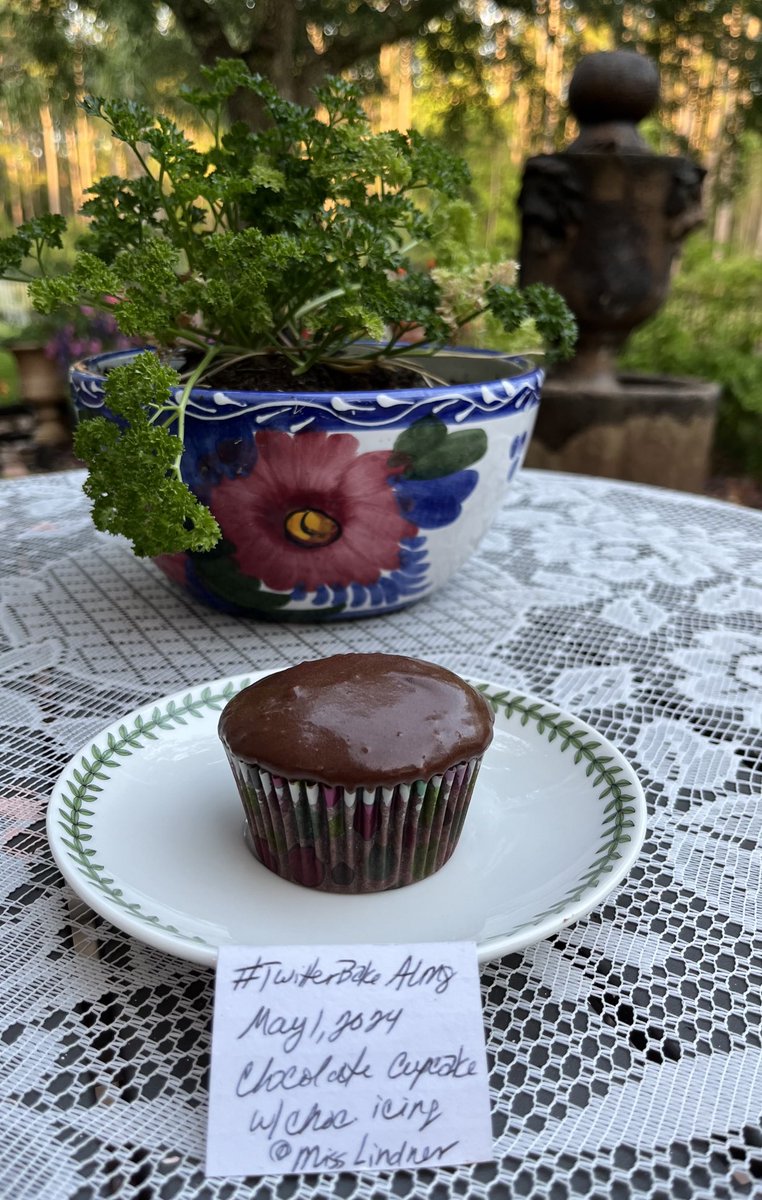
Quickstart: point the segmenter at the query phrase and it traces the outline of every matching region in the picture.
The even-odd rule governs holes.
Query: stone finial
[[[613,394],[619,387],[616,359],[629,333],[657,311],[667,296],[671,268],[684,237],[702,221],[701,191],[704,169],[686,158],[655,154],[637,132],[637,122],[651,112],[659,98],[658,70],[649,58],[630,52],[618,51],[593,54],[580,60],[570,84],[569,104],[581,127],[578,139],[565,151],[532,157],[526,162],[518,204],[522,214],[520,280],[523,287],[539,282],[554,287],[566,300],[579,322],[579,341],[572,361],[555,369],[554,380]]]
[[[657,68],[651,60],[638,53],[619,50],[588,55],[579,62],[572,76],[568,97],[569,108],[580,124],[580,134],[566,152],[579,153],[650,153],[649,148],[637,130],[637,124],[654,110],[659,100],[659,76]]]

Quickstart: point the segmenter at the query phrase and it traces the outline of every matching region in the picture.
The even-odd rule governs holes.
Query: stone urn
[[[545,386],[543,404],[528,464],[596,474],[700,491],[707,473],[720,387],[700,381],[619,373],[615,362],[629,334],[658,311],[667,297],[671,272],[685,236],[702,223],[701,191],[705,170],[687,158],[653,154],[636,125],[654,109],[659,97],[659,78],[655,65],[643,55],[616,50],[586,56],[576,68],[569,88],[569,107],[579,123],[579,137],[563,152],[531,158],[526,163],[519,202],[522,218],[520,281],[523,287],[541,281],[562,293],[578,321],[579,339],[574,359],[553,370]]]

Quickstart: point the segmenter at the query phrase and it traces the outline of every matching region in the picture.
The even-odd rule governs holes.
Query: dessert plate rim
[[[140,785],[155,788],[157,803],[176,808],[182,802],[170,784],[172,771],[192,749],[200,769],[208,768],[213,745],[224,759],[215,728],[224,704],[243,687],[273,671],[252,671],[186,687],[135,709],[106,726],[69,760],[53,788],[47,811],[47,836],[56,862],[67,883],[91,909],[140,942],[190,961],[214,967],[219,944],[270,944],[267,913],[284,902],[304,917],[280,928],[279,943],[325,943],[320,911],[335,920],[335,910],[319,905],[348,906],[355,917],[361,905],[369,943],[449,940],[449,930],[437,938],[424,928],[416,934],[416,917],[442,907],[453,910],[458,871],[476,879],[488,850],[497,871],[511,866],[502,807],[486,809],[484,770],[478,778],[465,827],[472,821],[478,837],[468,852],[474,861],[461,861],[453,873],[461,846],[438,874],[392,893],[357,896],[326,895],[278,879],[252,859],[243,896],[238,875],[218,869],[211,882],[228,905],[245,904],[252,915],[243,937],[227,937],[223,928],[210,929],[203,912],[192,910],[193,904],[158,899],[140,875],[139,849],[125,850],[123,839],[118,847],[99,817],[110,809],[130,831],[130,790],[124,783],[126,763]],[[558,806],[574,793],[593,823],[587,861],[559,895],[548,880],[546,902],[517,920],[507,899],[503,928],[496,934],[473,933],[480,962],[494,960],[551,936],[590,913],[621,882],[638,856],[646,833],[646,802],[636,773],[618,749],[590,725],[551,702],[494,681],[471,678],[466,680],[485,692],[496,714],[496,738],[484,757],[511,789],[510,755],[500,740],[515,743],[521,762],[517,777],[531,782],[539,767],[558,771]],[[173,858],[173,844],[151,846],[160,869],[179,879],[182,865]],[[387,902],[386,897],[410,896],[410,905]],[[505,864],[500,861],[501,834],[506,845]],[[235,790],[226,761],[226,782]],[[532,823],[531,809],[521,818]],[[462,941],[460,928],[451,936]]]

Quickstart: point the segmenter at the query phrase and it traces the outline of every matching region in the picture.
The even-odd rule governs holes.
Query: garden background
[[[472,215],[457,231],[461,269],[516,256],[518,247],[517,195],[523,163],[531,154],[563,148],[575,134],[564,106],[571,70],[583,53],[618,47],[641,50],[659,62],[663,103],[642,129],[655,151],[690,155],[707,168],[705,230],[689,239],[665,309],[631,338],[622,362],[629,369],[697,376],[723,383],[713,470],[725,480],[720,495],[762,504],[762,0],[624,3],[620,0],[307,0],[96,0],[0,0],[0,234],[46,210],[75,215],[93,180],[105,174],[134,173],[121,148],[76,106],[85,93],[132,97],[187,123],[180,88],[197,82],[199,66],[235,54],[273,81],[284,96],[304,103],[326,73],[344,73],[362,82],[375,128],[418,128],[458,149],[470,162]],[[83,312],[76,322],[40,323],[28,312],[23,285],[0,284],[0,337],[6,345],[38,339],[59,362],[98,348],[110,336]],[[12,356],[0,359],[0,404],[16,399],[18,385]],[[256,122],[259,114],[244,97],[230,116]]]

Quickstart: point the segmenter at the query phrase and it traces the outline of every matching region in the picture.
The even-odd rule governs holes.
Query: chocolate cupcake
[[[322,890],[355,894],[393,889],[431,876],[449,859],[458,841],[481,760],[493,734],[493,712],[483,696],[450,671],[416,659],[386,654],[347,654],[306,662],[271,675],[247,687],[226,705],[218,726],[245,809],[247,841],[256,858],[284,879]]]

